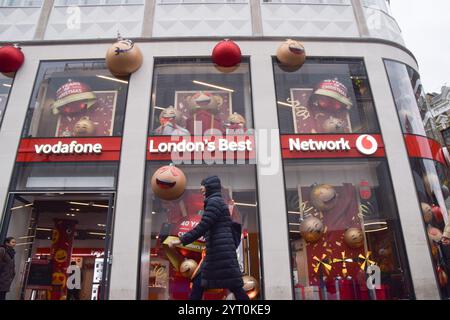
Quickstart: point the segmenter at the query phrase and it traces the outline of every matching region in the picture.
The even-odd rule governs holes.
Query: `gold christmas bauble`
[[[94,123],[88,118],[90,117],[82,117],[75,125],[73,130],[75,136],[91,136],[94,134],[96,127]]]
[[[155,195],[164,200],[174,200],[180,197],[184,193],[186,184],[186,178],[183,172],[179,169],[173,165],[165,166],[160,168],[154,173],[152,177],[151,182],[152,189]]]
[[[421,205],[422,212],[425,223],[430,223],[433,218],[433,215],[432,208],[429,204],[425,203],[422,202]]]
[[[299,69],[304,63],[306,58],[306,54],[305,49],[301,42],[292,39],[288,39],[280,45],[277,51],[277,58],[283,70],[291,72]]]
[[[253,277],[249,275],[245,275],[244,277],[243,275],[243,281],[244,283],[243,288],[246,292],[250,299],[253,299],[257,297],[259,293],[260,290],[258,281]]]
[[[326,184],[320,184],[322,185],[317,185],[313,187],[310,198],[312,204],[317,210],[322,211],[328,211],[332,209],[336,204],[338,195],[335,190],[333,186]]]
[[[111,73],[116,76],[126,76],[138,70],[142,64],[143,60],[143,56],[141,51],[137,45],[130,40],[121,38],[109,48],[106,54],[106,64]]]
[[[185,277],[188,278],[190,278],[194,272],[198,265],[198,264],[195,260],[191,259],[185,259],[181,264],[179,269],[181,274]]]
[[[362,247],[364,244],[364,236],[362,230],[358,228],[350,228],[345,231],[344,236],[344,240],[347,245],[352,248],[356,249]]]
[[[300,233],[304,240],[310,243],[314,243],[318,241],[322,238],[324,231],[324,226],[321,220],[315,217],[309,217],[300,223]]]

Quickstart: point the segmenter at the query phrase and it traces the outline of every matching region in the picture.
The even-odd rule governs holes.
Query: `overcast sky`
[[[413,53],[418,61],[423,85],[426,92],[440,92],[441,87],[446,83],[450,87],[450,0],[391,0],[391,6],[393,14],[397,21],[402,31],[407,46]]]

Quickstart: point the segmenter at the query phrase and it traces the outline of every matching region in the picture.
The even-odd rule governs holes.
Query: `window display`
[[[297,300],[372,300],[405,299],[413,298],[413,292],[396,205],[387,166],[385,160],[285,160],[284,165],[289,227],[295,294]],[[368,284],[372,279],[372,269],[378,280],[373,288]]]
[[[118,79],[108,71],[103,60],[88,60],[84,61],[74,61],[42,62],[39,69],[22,137],[84,137],[107,136],[121,136],[122,132],[126,101],[128,83],[127,78]]]
[[[423,220],[425,231],[429,240],[429,244],[437,282],[442,298],[448,298],[450,294],[450,288],[446,279],[450,271],[450,251],[448,247],[442,245],[441,240],[444,229],[449,220],[447,208],[450,208],[449,194],[448,167],[434,150],[439,149],[443,146],[433,140],[442,141],[438,136],[430,117],[430,111],[418,73],[410,67],[400,62],[385,60],[385,64],[399,118],[405,138],[405,143],[409,154],[411,167],[419,200],[418,208]],[[429,136],[429,140],[420,136]]]
[[[157,58],[155,62],[152,99],[150,135],[192,135],[215,134],[219,135],[247,133],[253,126],[251,106],[249,66],[248,59],[244,57],[238,68],[229,73],[221,73],[209,59],[181,59]]]
[[[291,133],[304,134],[327,133],[375,133],[379,132],[369,83],[363,62],[358,60],[308,58],[306,62],[301,69],[294,72],[285,72],[275,60],[274,67],[278,110],[281,133],[286,134]]]
[[[186,246],[169,248],[168,244],[172,239],[177,238],[190,231],[200,222],[204,208],[203,203],[204,199],[200,191],[200,181],[209,176],[217,175],[222,183],[222,195],[228,206],[232,220],[242,225],[241,241],[237,253],[240,269],[244,278],[244,289],[251,298],[262,299],[260,288],[261,278],[259,253],[258,214],[255,167],[251,165],[236,165],[230,166],[182,165],[175,167],[184,173],[185,178],[185,192],[175,200],[164,200],[154,194],[151,186],[151,178],[155,173],[160,177],[157,170],[171,170],[165,167],[166,163],[158,162],[148,162],[146,184],[146,189],[143,223],[143,240],[141,256],[140,285],[140,299],[158,300],[165,299],[188,299],[192,284],[191,277],[201,262],[205,247],[205,236]],[[219,299],[230,298],[230,294],[225,290],[213,289],[205,292],[204,299]]]
[[[13,78],[8,77],[0,73],[0,124],[1,126],[2,121],[6,108],[10,91],[12,86]]]

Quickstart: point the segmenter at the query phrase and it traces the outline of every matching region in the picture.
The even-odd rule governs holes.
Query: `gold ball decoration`
[[[298,70],[304,63],[306,58],[306,54],[305,49],[302,43],[298,41],[290,39],[288,39],[280,45],[277,51],[277,58],[279,62],[281,68],[286,71],[291,72]]]
[[[126,76],[138,70],[142,64],[143,60],[143,56],[141,51],[137,45],[133,41],[126,39],[124,39],[119,36],[117,42],[112,45],[108,50],[106,54],[106,64],[111,73],[116,76]]]
[[[433,213],[432,208],[429,204],[425,203],[422,202],[421,205],[422,212],[425,223],[430,223],[433,218]]]
[[[345,231],[344,236],[344,240],[347,245],[352,248],[356,249],[362,247],[364,244],[364,236],[362,230],[358,228],[350,228]]]
[[[90,136],[94,135],[94,134],[96,127],[94,123],[88,118],[90,117],[83,117],[78,121],[77,121],[74,127],[73,132],[75,136]]]
[[[300,225],[300,231],[302,238],[309,243],[314,243],[320,240],[322,237],[324,233],[324,226],[321,220],[315,217],[307,217]]]
[[[159,168],[153,175],[151,181],[152,190],[156,196],[164,200],[174,200],[179,198],[184,193],[186,184],[186,178],[183,172],[179,169],[173,165],[170,165]]]
[[[243,275],[243,281],[244,283],[243,288],[246,292],[250,299],[254,299],[258,296],[260,289],[258,281],[253,277],[249,275],[245,275],[244,277]]]
[[[195,260],[191,259],[185,259],[181,264],[179,269],[181,274],[185,277],[188,278],[190,278],[198,266],[198,264]]]
[[[317,185],[313,187],[310,197],[312,205],[319,211],[328,211],[334,208],[337,202],[338,195],[336,191],[333,186],[326,184],[320,184],[322,185]]]

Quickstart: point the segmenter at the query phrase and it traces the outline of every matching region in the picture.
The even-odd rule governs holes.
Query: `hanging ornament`
[[[244,275],[243,277],[243,281],[244,283],[243,288],[246,292],[250,299],[253,299],[257,297],[259,293],[260,289],[259,288],[259,284],[257,280],[253,277],[249,275]]]
[[[155,195],[164,200],[174,200],[180,197],[184,193],[185,189],[186,182],[186,178],[183,172],[172,164],[171,165],[162,167],[157,170],[153,175],[151,179],[151,183],[152,189]]]
[[[313,260],[317,262],[317,264],[313,264],[313,269],[315,273],[318,273],[320,269],[325,270],[327,274],[330,274],[330,272],[332,269],[332,265],[328,263],[327,255],[325,254],[323,254],[321,259],[320,259],[316,256],[313,257]]]
[[[126,76],[138,70],[142,64],[143,60],[143,56],[141,51],[137,45],[132,41],[128,39],[123,39],[118,33],[117,42],[112,45],[108,50],[106,54],[106,64],[111,73],[116,76]]]
[[[16,45],[9,45],[0,48],[0,72],[7,76],[12,74],[11,73],[17,72],[23,64],[25,58],[21,48]]]
[[[333,186],[326,184],[322,184],[316,185],[312,189],[310,197],[312,205],[319,211],[328,211],[334,208],[337,202],[338,195]]]
[[[324,226],[321,220],[315,217],[311,216],[302,221],[300,227],[300,231],[302,238],[309,243],[314,243],[320,240],[322,237],[324,233]]]
[[[335,258],[333,259],[333,263],[342,263],[342,273],[344,278],[347,277],[348,272],[347,269],[347,263],[351,263],[354,261],[350,258],[347,258],[345,252],[346,251],[342,252],[341,253],[341,258]]]
[[[196,269],[198,265],[196,261],[192,259],[185,259],[181,264],[179,268],[180,273],[186,278],[190,278]]]
[[[422,212],[423,218],[425,222],[426,223],[430,223],[433,218],[433,213],[432,208],[429,204],[422,202],[421,205]]]
[[[77,136],[90,136],[94,135],[94,134],[96,127],[94,123],[87,116],[83,116],[79,121],[78,120],[74,127],[74,135]]]
[[[292,39],[288,39],[278,47],[277,52],[277,59],[279,63],[280,68],[285,71],[292,72],[297,70],[302,67],[306,59],[306,54],[305,49],[302,43],[298,41]]]
[[[360,264],[360,266],[361,270],[365,271],[367,269],[365,268],[376,264],[374,261],[370,260],[370,257],[372,253],[369,250],[365,256],[363,254],[359,254]]]
[[[311,98],[311,102],[316,106],[321,109],[328,112],[337,112],[344,109],[350,109],[353,104],[349,97],[348,90],[346,86],[340,82],[336,80],[324,80],[317,85]]]
[[[428,236],[431,241],[433,241],[437,243],[441,241],[443,235],[441,231],[437,228],[433,227],[429,225],[427,228],[427,230]]]
[[[56,100],[52,106],[52,111],[55,115],[60,113],[67,114],[71,114],[86,110],[92,107],[96,102],[96,96],[94,92],[92,92],[89,86],[83,83],[69,79],[69,82],[66,83],[59,88],[56,93]]]
[[[231,72],[235,68],[241,63],[242,56],[241,55],[241,51],[238,45],[234,42],[228,39],[226,39],[219,42],[214,48],[212,52],[212,60],[216,67],[221,68],[232,68],[230,69],[218,69],[224,72]]]
[[[358,228],[350,228],[345,231],[344,236],[344,240],[347,245],[352,248],[356,249],[362,247],[364,244],[364,238],[362,230]]]
[[[439,206],[433,205],[432,208],[433,215],[437,223],[440,223],[444,221],[443,214],[440,207]]]

